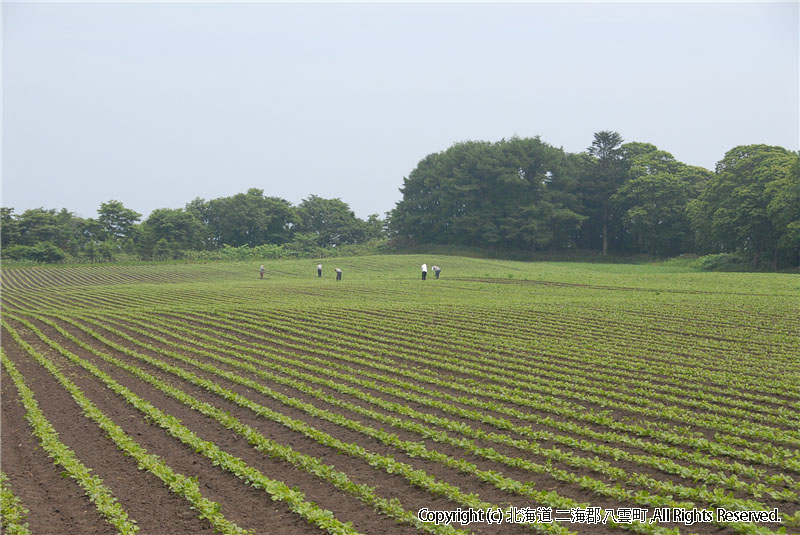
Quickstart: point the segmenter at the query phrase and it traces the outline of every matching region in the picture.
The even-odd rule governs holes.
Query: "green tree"
[[[98,222],[105,233],[106,238],[120,241],[132,238],[133,230],[134,225],[140,220],[141,215],[133,210],[124,207],[122,202],[115,200],[111,200],[102,204],[98,210]]]
[[[378,214],[370,214],[364,224],[366,241],[383,238],[385,234],[385,222],[381,220]]]
[[[624,182],[626,177],[624,154],[622,148],[623,139],[619,133],[611,131],[601,131],[594,134],[594,139],[591,146],[587,150],[588,155],[582,179],[585,189],[585,205],[589,216],[585,232],[592,238],[598,231],[602,239],[602,247],[603,255],[607,255],[609,244],[609,228],[612,221],[612,208],[611,197]]]
[[[702,185],[712,174],[705,169],[689,166],[677,161],[670,153],[659,150],[651,144],[631,143],[622,147],[628,169],[626,182],[620,186],[611,198],[612,211],[618,213],[624,227],[628,231],[637,250],[654,255],[669,256],[693,249],[692,233],[687,208],[689,201],[697,196]]]
[[[19,225],[17,220],[13,213],[15,209],[8,207],[2,207],[0,210],[0,246],[4,249],[10,245],[19,243],[20,233]]]
[[[403,197],[390,214],[389,229],[393,235],[425,243],[447,243],[488,247],[527,249],[568,246],[573,232],[583,218],[576,211],[579,205],[577,197],[569,191],[572,182],[570,161],[561,149],[556,149],[536,138],[514,138],[494,143],[475,141],[456,144],[444,152],[432,154],[423,159],[404,181],[402,189]]]
[[[746,255],[756,267],[768,258],[775,269],[783,261],[797,264],[799,243],[796,230],[800,225],[800,174],[798,170],[798,154],[778,146],[749,145],[732,148],[717,165],[715,173],[699,197],[690,204],[689,212],[693,227],[708,252],[739,252]]]
[[[18,244],[32,246],[40,242],[50,242],[54,244],[62,242],[64,230],[61,226],[55,209],[38,208],[26,210],[17,218],[17,222],[19,231],[19,237]]]
[[[165,247],[169,249],[171,256],[180,255],[180,251],[192,249],[198,249],[202,247],[203,226],[194,213],[178,209],[161,208],[154,210],[140,226],[140,237],[138,245],[139,254],[146,258],[155,255],[156,245],[163,241],[157,256],[163,256]]]
[[[298,220],[295,210],[288,201],[275,197],[265,197],[262,189],[252,188],[246,192],[227,197],[213,199],[207,202],[197,198],[187,205],[187,212],[193,214],[206,225],[208,234],[207,242],[210,247],[220,247],[227,245],[235,247],[246,245],[252,247],[264,244],[282,244],[291,240],[294,227]]]
[[[302,233],[312,233],[316,238],[316,244],[321,247],[334,247],[342,245],[360,243],[366,240],[367,230],[365,222],[356,217],[350,209],[349,205],[338,198],[326,199],[311,194],[297,206],[296,210],[299,220],[295,230]]]
[[[26,245],[13,245],[6,248],[5,255],[9,258],[21,260],[29,260],[42,263],[54,263],[63,261],[66,257],[65,253],[53,243],[49,241],[41,241],[32,246]]]

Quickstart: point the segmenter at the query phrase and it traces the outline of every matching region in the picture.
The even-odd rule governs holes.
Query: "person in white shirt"
[[[422,279],[423,281],[426,280],[427,274],[427,264],[425,263],[423,263],[421,267],[422,273]]]
[[[435,279],[439,279],[440,271],[441,273],[441,268],[438,266],[435,265],[431,267],[435,275]]]
[[[321,279],[322,273],[322,265],[320,262],[317,266],[318,277],[320,277]]]
[[[336,268],[335,270],[336,274],[336,280],[338,281],[342,280],[342,271],[340,268]]]
[[[260,268],[260,277],[262,280],[264,275],[265,269],[264,265],[261,265]]]

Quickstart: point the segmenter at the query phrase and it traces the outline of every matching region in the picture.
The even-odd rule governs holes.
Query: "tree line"
[[[679,162],[673,155],[646,142],[624,143],[619,132],[605,131],[595,133],[591,146],[581,154],[568,153],[537,138],[514,138],[497,142],[472,141],[457,143],[445,151],[427,155],[403,181],[402,199],[388,215],[389,232],[416,243],[464,245],[522,251],[578,249],[595,249],[602,252],[639,253],[665,257],[687,254],[731,254],[757,267],[777,268],[800,265],[800,154],[777,146],[757,145],[738,146],[728,151],[713,171]]]
[[[66,210],[31,209],[15,215],[13,208],[2,208],[2,257],[47,262],[81,259],[94,262],[130,255],[143,259],[182,258],[193,252],[270,246],[292,254],[313,254],[390,236],[400,249],[406,244],[440,244],[526,252],[579,249],[669,257],[686,254],[731,256],[755,267],[777,268],[800,265],[800,154],[777,146],[759,145],[737,146],[726,153],[712,171],[680,162],[673,155],[649,143],[625,142],[618,132],[597,132],[584,153],[568,153],[537,138],[513,138],[496,142],[466,141],[424,157],[403,181],[402,198],[382,221],[376,213],[361,221],[341,199],[325,199],[312,194],[296,206],[281,198],[266,196],[261,188],[212,200],[195,199],[181,209],[157,208],[142,222],[141,215],[115,199],[101,204],[97,218],[81,218]]]
[[[283,246],[297,254],[309,254],[346,245],[365,243],[384,236],[384,222],[375,214],[364,220],[357,217],[341,199],[327,199],[311,195],[296,206],[281,198],[265,196],[262,189],[251,188],[245,193],[208,200],[197,198],[181,209],[161,208],[155,210],[142,222],[140,214],[116,199],[100,204],[97,218],[81,218],[66,209],[29,209],[17,215],[12,208],[2,207],[2,255],[6,258],[44,262],[57,262],[65,260],[110,261],[120,257],[146,259],[180,259],[195,251],[211,251],[227,248],[250,248],[267,245]]]

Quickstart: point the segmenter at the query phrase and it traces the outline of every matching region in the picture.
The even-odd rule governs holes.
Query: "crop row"
[[[9,535],[31,535],[26,518],[29,512],[23,505],[21,501],[13,492],[9,485],[8,477],[4,472],[0,471],[0,530]]]
[[[715,503],[724,503],[729,506],[735,505],[735,502],[731,502],[730,498],[716,491],[712,496],[705,496],[717,501]],[[639,500],[649,504],[660,503],[664,502],[658,501],[657,497],[646,498],[641,492],[638,496]],[[738,506],[747,506],[754,507],[755,503],[738,502]],[[148,344],[144,344],[140,342],[141,345],[153,351],[158,349]],[[163,352],[175,358],[181,358],[179,355],[161,350]],[[623,498],[618,493],[613,496],[617,499]],[[591,483],[591,486],[594,486],[597,490],[597,481]],[[258,382],[252,385],[248,385],[253,388],[257,388]],[[212,366],[206,370],[213,372],[215,368]],[[582,478],[584,483],[588,483],[586,480],[591,478]],[[227,378],[234,380],[230,376],[224,375]],[[122,334],[115,331],[116,336]],[[223,374],[226,372],[218,372],[218,374]],[[226,358],[226,363],[231,364]],[[626,497],[630,498],[632,496],[628,495]],[[159,340],[163,343],[165,340]],[[518,461],[516,465],[520,465]],[[108,341],[104,342],[108,344]],[[181,360],[185,360],[185,356],[184,358]],[[198,364],[194,363],[192,364],[196,365]],[[250,371],[256,371],[255,369]],[[108,328],[107,326],[103,328]]]
[[[253,428],[244,424],[229,414],[209,404],[198,400],[136,366],[125,362],[86,343],[72,335],[57,324],[44,318],[37,319],[50,326],[66,339],[107,362],[124,370],[197,411],[216,420],[222,425],[247,439],[254,448],[269,456],[289,462],[298,468],[321,478],[399,522],[411,524],[420,529],[436,534],[456,533],[451,527],[420,523],[413,513],[403,510],[398,500],[382,498],[374,494],[373,489],[365,485],[352,483],[345,474],[315,458],[293,451],[291,447],[281,445],[266,438]],[[343,445],[308,426],[304,426],[280,414],[258,405],[214,383],[175,367],[165,365],[160,361],[138,354],[137,358],[176,375],[251,410],[259,415],[276,421],[290,428],[298,429],[317,438],[322,437],[327,445],[333,444],[343,450],[353,449],[353,445]],[[46,338],[36,327],[31,328],[47,343],[56,346],[53,341]],[[69,359],[78,362],[75,356],[71,355]],[[86,368],[86,364],[78,363]]]
[[[358,533],[348,524],[344,524],[334,517],[332,513],[306,501],[302,492],[290,488],[282,482],[268,478],[239,459],[223,451],[212,442],[203,440],[173,417],[163,412],[111,378],[108,374],[77,356],[47,337],[31,323],[19,317],[10,316],[36,335],[49,346],[66,358],[101,380],[108,388],[145,415],[150,421],[166,430],[169,434],[212,461],[217,466],[232,473],[249,485],[266,491],[273,499],[285,502],[291,510],[311,523],[329,532],[345,535]],[[123,452],[136,459],[141,469],[145,469],[162,480],[169,489],[187,499],[194,508],[220,532],[226,534],[243,534],[250,533],[226,519],[221,513],[219,504],[210,501],[203,496],[196,481],[192,478],[176,473],[157,456],[150,454],[104,414],[51,362],[20,337],[16,330],[4,321],[3,326],[19,345],[40,364],[47,369],[72,396],[87,416],[101,428]]]
[[[716,388],[704,383],[703,388],[690,391],[687,387],[685,374],[672,368],[659,370],[661,375],[651,373],[643,374],[641,368],[626,372],[623,367],[630,363],[631,359],[600,358],[594,351],[572,352],[563,357],[563,349],[545,346],[546,342],[538,342],[536,351],[531,351],[529,344],[516,342],[511,335],[501,340],[500,332],[490,335],[481,335],[466,326],[459,329],[460,337],[454,340],[451,335],[455,328],[453,324],[436,316],[437,330],[425,337],[424,342],[413,340],[409,335],[422,328],[417,322],[395,317],[362,317],[354,311],[348,311],[348,325],[331,326],[332,321],[319,322],[319,319],[334,320],[330,315],[292,313],[290,321],[309,329],[323,329],[327,331],[338,331],[346,335],[357,333],[359,338],[415,350],[425,347],[437,352],[451,353],[456,352],[468,361],[472,355],[490,354],[497,357],[497,369],[509,368],[514,371],[524,370],[530,374],[560,377],[579,388],[586,384],[608,388],[611,384],[615,390],[639,393],[663,399],[665,394],[675,402],[681,394],[687,403],[700,404],[701,408],[716,409],[716,404],[754,411],[755,415],[745,415],[739,411],[738,416],[757,417],[775,414],[795,425],[798,418],[796,410],[778,406],[786,400],[725,388]],[[435,320],[422,312],[420,321]],[[685,383],[683,387],[674,386],[675,380]],[[280,312],[266,313],[271,317],[280,316]],[[672,374],[674,382],[669,382],[668,372]],[[585,372],[581,366],[591,365]],[[558,357],[558,365],[551,362]],[[569,365],[569,374],[563,371]]]
[[[604,361],[592,360],[590,369],[584,370],[577,366],[571,366],[569,374],[564,373],[564,362],[579,362],[576,357],[560,358],[559,364],[550,364],[551,360],[560,355],[554,351],[533,355],[525,344],[513,345],[505,338],[503,348],[494,343],[499,336],[480,336],[467,325],[461,326],[459,338],[453,339],[454,326],[438,316],[436,333],[429,334],[421,341],[415,341],[411,334],[419,332],[420,326],[414,323],[403,324],[403,320],[380,319],[359,317],[354,311],[348,311],[347,325],[334,323],[334,318],[343,314],[334,310],[312,314],[293,312],[288,320],[296,324],[302,322],[304,329],[311,331],[322,330],[355,339],[383,343],[385,347],[399,347],[415,351],[426,349],[442,354],[460,355],[464,360],[472,360],[472,356],[490,354],[503,357],[495,365],[498,370],[507,369],[518,374],[521,369],[538,377],[553,377],[571,383],[573,388],[598,386],[605,390],[612,385],[615,392],[628,391],[635,394],[714,411],[725,411],[739,418],[771,418],[790,426],[797,425],[800,418],[794,410],[773,405],[766,406],[739,399],[740,392],[726,392],[730,395],[716,395],[704,391],[692,393],[697,401],[688,399],[686,388],[648,381],[634,373],[625,373],[621,366],[597,366]],[[284,317],[280,312],[264,312],[261,317],[269,317],[272,324]],[[468,322],[462,315],[461,323]]]
[[[628,332],[642,330],[632,326],[626,328],[602,330],[586,335],[580,318],[575,318],[574,313],[551,320],[536,316],[537,311],[527,312],[525,316],[507,311],[487,311],[466,315],[457,311],[442,310],[433,312],[421,312],[417,322],[426,321],[425,328],[438,330],[441,321],[445,326],[456,326],[460,329],[490,336],[502,335],[503,343],[524,344],[529,348],[549,347],[563,342],[570,351],[576,350],[580,353],[587,351],[607,355],[615,365],[614,357],[619,356],[633,364],[631,358],[635,357],[639,373],[653,366],[660,372],[659,361],[665,369],[677,365],[691,370],[695,373],[705,371],[717,374],[721,371],[726,375],[732,375],[731,370],[743,369],[741,362],[731,362],[729,366],[714,365],[709,367],[708,362],[715,362],[720,356],[725,357],[725,352],[736,353],[735,348],[728,347],[712,354],[697,350],[696,343],[677,345],[667,338],[663,341],[656,341],[648,336],[640,336],[641,344],[634,344]],[[780,382],[784,377],[775,377],[763,374]],[[692,354],[686,354],[687,347],[691,347]],[[674,351],[668,351],[670,346],[674,346]],[[625,348],[624,352],[619,351],[621,347]]]
[[[335,355],[329,352],[325,356],[325,360],[314,359],[306,355],[298,354],[293,355],[291,361],[283,359],[287,362],[312,359],[326,366],[333,366],[334,359],[345,360],[347,364],[338,366],[345,372],[345,381],[349,372],[354,371],[359,367],[354,365],[358,359],[353,358],[353,351],[346,351],[344,355]],[[405,396],[414,395],[412,391],[427,395],[438,395],[445,397],[439,390],[432,391],[427,387],[405,382],[398,382],[400,387],[407,390]],[[417,372],[402,371],[392,367],[390,362],[388,366],[381,366],[371,363],[371,367],[382,368],[385,372],[400,373],[408,377],[420,377]],[[449,386],[449,382],[428,377],[427,382],[432,383],[444,388]],[[385,381],[387,377],[363,372],[359,368],[359,372],[374,379]],[[497,411],[500,410],[489,403],[475,405],[479,407]],[[270,338],[270,344],[281,344],[281,347],[289,347],[284,342],[274,338]],[[448,399],[463,403],[470,404],[468,400],[447,397]],[[466,387],[453,385],[449,387],[461,390],[467,390]],[[226,324],[226,329],[235,330],[234,326]],[[472,390],[473,394],[484,394],[479,390]],[[178,329],[180,325],[171,325],[170,329]],[[317,353],[322,354],[324,349],[316,348]],[[610,440],[608,436],[604,436],[604,441]],[[480,390],[486,389],[485,385],[481,385]],[[390,379],[390,381],[397,381],[397,379]],[[523,400],[523,404],[527,403],[527,400]],[[243,347],[238,350],[248,349]],[[510,415],[515,414],[511,410]],[[195,331],[195,336],[199,335]]]
[[[101,515],[123,535],[133,534],[139,531],[135,521],[130,519],[115,497],[101,479],[91,474],[89,469],[80,461],[72,450],[60,440],[58,434],[39,408],[37,401],[22,375],[0,348],[0,361],[17,389],[19,399],[26,411],[26,419],[43,450],[53,459],[54,463],[64,469],[64,473],[77,482],[91,502],[93,502]],[[20,341],[14,330],[8,330],[12,337]]]
[[[486,391],[496,391],[501,394],[511,393],[520,399],[519,389],[523,389],[526,397],[544,400],[549,405],[538,407],[547,411],[576,418],[581,418],[619,430],[632,431],[641,435],[655,437],[671,443],[686,443],[701,449],[713,448],[707,440],[634,425],[615,421],[610,417],[589,412],[583,415],[572,413],[576,410],[586,410],[580,406],[554,407],[551,400],[565,397],[580,401],[588,401],[602,405],[611,405],[613,403],[596,395],[586,395],[579,391],[562,392],[559,388],[540,384],[538,377],[535,385],[510,373],[498,373],[490,358],[483,357],[481,363],[472,365],[456,357],[449,358],[445,355],[428,356],[415,352],[405,352],[400,348],[396,348],[390,353],[402,356],[405,362],[423,366],[431,370],[439,370],[462,374],[470,372],[476,377],[492,379],[492,383],[483,386]],[[281,340],[286,340],[298,347],[308,346],[310,337],[307,331],[293,331],[292,327],[284,325],[279,333],[263,322],[234,313],[235,319],[226,321],[225,328],[235,329],[244,324],[254,324],[261,334],[273,334]],[[377,353],[386,355],[386,351],[368,344],[369,352],[354,345],[352,338],[331,337],[319,335],[319,347],[343,347],[348,355],[359,355],[371,360]],[[734,422],[719,423],[713,419],[678,413],[675,418],[683,417],[685,421],[713,428],[736,431]],[[795,440],[791,433],[773,428],[756,429],[747,432],[751,436],[764,436],[770,441],[776,434],[779,439],[791,442]],[[631,411],[659,417],[658,411],[626,404],[625,408]],[[753,455],[764,461],[768,456],[755,454],[751,455],[745,452],[745,460],[756,460]],[[397,367],[397,363],[386,357],[386,365]],[[463,389],[460,385],[451,383],[450,388]],[[730,454],[733,450],[724,450],[723,454]],[[437,375],[431,371],[431,381]],[[783,463],[783,455],[777,462]],[[402,373],[417,373],[408,371]]]
[[[207,380],[191,372],[129,349],[103,337],[94,331],[83,326],[84,331],[118,352],[145,362],[251,410],[258,415],[275,421],[339,452],[364,460],[367,464],[390,474],[398,474],[405,478],[413,485],[432,493],[449,499],[463,506],[481,509],[492,508],[497,509],[498,505],[481,501],[476,495],[464,493],[454,485],[435,479],[423,471],[396,460],[392,457],[371,452],[356,444],[343,442],[302,422],[270,409],[222,387],[216,382]],[[256,382],[220,370],[214,366],[202,364],[194,359],[170,352],[165,352],[170,356],[205,371],[244,385],[280,400],[282,395],[267,388]],[[540,499],[559,507],[567,507],[580,505],[575,502],[561,498],[554,499],[555,493],[542,493],[528,488],[524,496]],[[564,529],[557,525],[537,524],[534,528],[545,533],[565,533]],[[62,334],[87,349],[98,355],[98,350],[80,341],[62,329]],[[329,421],[340,424],[348,421],[337,414],[326,412]],[[450,458],[451,466],[462,470],[472,465]],[[350,422],[353,430],[364,430],[357,422]],[[156,347],[142,343],[143,348],[153,351]],[[484,479],[494,479],[497,475],[486,473]],[[415,449],[415,456],[420,456],[423,450]],[[478,469],[472,466],[470,471],[480,473]],[[68,323],[72,321],[60,318]],[[307,404],[306,409],[313,407]]]
[[[394,381],[401,389],[400,396],[409,399],[417,400],[415,392],[429,396],[435,396],[462,404],[471,404],[478,409],[505,410],[492,403],[481,402],[476,399],[455,398],[436,390],[431,391],[428,387],[418,386],[407,381],[399,381],[396,377],[376,375],[361,371],[354,365],[365,363],[358,357],[354,356],[352,351],[339,354],[317,347],[314,352],[323,356],[325,360],[302,354],[296,353],[290,359],[283,360],[297,367],[301,361],[310,360],[329,367],[334,366],[337,359],[347,363],[336,366],[345,373],[345,380],[349,380],[349,373],[357,371],[368,377],[382,381]],[[571,423],[548,418],[536,417],[533,422],[553,427],[559,430],[574,433],[604,441],[620,441],[629,446],[634,444],[660,454],[672,454],[678,457],[687,456],[686,452],[672,449],[661,444],[645,442],[614,433],[602,433],[583,428]],[[478,396],[485,396],[485,385],[477,387],[424,376],[416,372],[408,371],[393,367],[390,361],[387,365],[369,364],[384,371],[402,375],[409,379],[419,380],[442,387],[451,387]],[[726,464],[714,459],[708,460],[698,453],[694,453],[689,456],[695,461],[699,460],[716,467],[723,466],[727,468],[752,474],[757,474],[752,470],[747,470],[744,465]],[[167,327],[171,335],[182,329],[181,322],[171,322]],[[270,338],[270,344],[288,348],[291,344],[276,338]],[[516,402],[529,406],[533,405],[527,397],[520,400],[517,396]],[[202,336],[193,325],[193,337]],[[271,358],[281,358],[273,351],[268,353]],[[237,327],[230,325],[225,325],[229,331],[235,331]],[[505,411],[511,416],[516,416],[516,410]],[[239,351],[250,349],[242,346]],[[261,347],[262,351],[270,349]],[[515,399],[506,398],[507,401]],[[527,415],[520,416],[525,419]]]

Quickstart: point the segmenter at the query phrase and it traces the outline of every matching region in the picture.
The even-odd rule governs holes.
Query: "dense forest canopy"
[[[712,171],[679,162],[673,155],[649,143],[625,143],[617,132],[598,132],[587,152],[571,155],[536,138],[502,140],[495,143],[467,141],[423,158],[405,180],[401,190],[403,197],[389,215],[388,223],[391,233],[422,243],[472,245],[530,250],[577,248],[672,257],[684,253],[739,253],[756,265],[764,263],[774,268],[800,265],[800,154],[783,148],[764,145],[739,146],[731,149]]]
[[[140,224],[141,215],[115,200],[102,203],[96,219],[78,217],[66,210],[29,209],[18,215],[10,208],[2,208],[2,245],[4,258],[26,259],[44,262],[57,262],[68,258],[92,261],[111,260],[121,255],[133,255],[142,259],[182,258],[190,251],[207,251],[231,247],[250,247],[291,244],[298,253],[315,253],[321,249],[367,242],[383,235],[383,223],[375,213],[366,221],[357,218],[346,203],[338,199],[325,199],[312,195],[296,206],[283,199],[265,196],[263,190],[252,188],[246,192],[207,201],[197,198],[187,204],[185,209],[160,208],[155,210]]]
[[[390,236],[398,243],[459,245],[513,251],[585,249],[617,253],[643,253],[656,256],[733,253],[757,266],[774,268],[800,265],[800,153],[768,145],[737,146],[727,152],[712,171],[679,162],[673,155],[649,143],[625,142],[619,132],[598,131],[586,151],[577,155],[552,146],[537,137],[463,142],[424,157],[402,182],[402,198],[383,222],[375,213],[365,221],[357,218],[344,201],[311,195],[296,206],[256,188],[228,197],[192,200],[183,209],[157,208],[142,222],[141,215],[115,199],[101,204],[97,218],[82,219],[65,209],[31,209],[15,215],[13,208],[2,208],[2,257],[54,263],[65,259],[110,260],[123,253],[144,259],[181,258],[188,251],[211,251],[229,247],[259,247],[267,244],[310,253]]]

